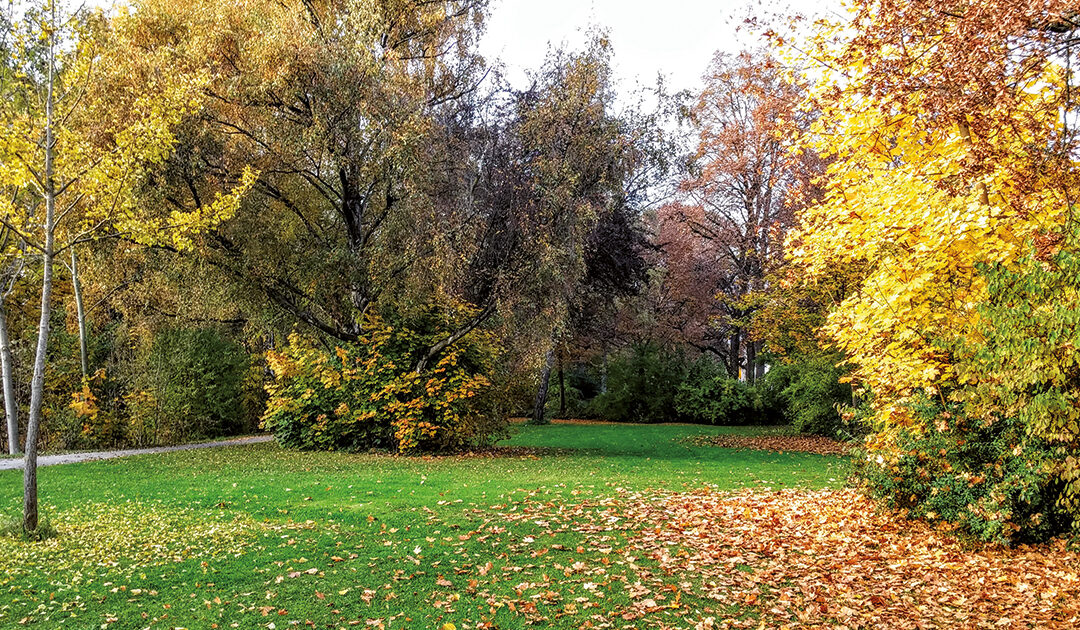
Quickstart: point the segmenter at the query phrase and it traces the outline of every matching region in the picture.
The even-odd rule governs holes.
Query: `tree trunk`
[[[7,421],[8,439],[8,452],[13,455],[20,453],[19,438],[19,423],[17,402],[14,391],[13,378],[14,365],[13,365],[7,328],[6,313],[2,299],[0,302],[0,379],[2,379],[2,390]]]
[[[81,375],[85,380],[88,376],[88,361],[87,338],[86,321],[81,284],[79,279],[76,252],[74,245],[71,249],[71,270],[73,290],[76,307],[79,338]]]
[[[43,228],[45,238],[43,256],[43,267],[41,301],[41,311],[31,387],[31,397],[25,444],[24,477],[23,527],[26,532],[35,532],[38,526],[37,457],[37,441],[44,395],[46,355],[50,328],[52,282],[55,241],[55,227],[56,185],[54,179],[54,139],[53,126],[55,51],[55,35],[50,33],[49,38],[47,91],[46,98],[44,192],[46,212]],[[55,27],[55,7],[53,7],[52,23]]]
[[[562,354],[560,351],[558,361],[558,373],[560,388],[559,417],[562,418],[566,418],[566,389],[565,380],[564,359]]]
[[[736,328],[729,341],[728,366],[729,375],[733,378],[738,379],[740,378],[741,331]]]
[[[38,527],[37,459],[37,442],[43,403],[47,345],[50,328],[53,255],[54,236],[51,229],[46,232],[45,252],[43,256],[43,272],[41,302],[41,311],[33,374],[31,382],[31,397],[25,445],[24,472],[24,504],[23,526],[26,532],[34,532]],[[53,198],[47,200],[47,222],[51,224],[53,209]]]
[[[753,384],[756,376],[756,344],[752,341],[747,343],[745,348],[746,358],[746,369],[745,367],[746,380],[748,384]]]
[[[759,359],[755,366],[755,381],[759,381],[765,376],[765,365],[763,361]],[[755,350],[757,355],[760,356],[764,348],[764,341],[758,341],[754,343],[756,347]]]
[[[548,396],[548,392],[550,377],[553,368],[554,360],[554,346],[546,354],[544,366],[542,371],[534,407],[532,420],[534,424],[546,424],[545,410]]]
[[[600,378],[600,394],[606,394],[608,387],[608,357],[606,348],[602,356]]]

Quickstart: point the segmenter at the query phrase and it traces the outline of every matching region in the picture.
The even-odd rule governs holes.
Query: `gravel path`
[[[274,440],[272,435],[261,435],[220,441],[172,446],[137,449],[106,451],[75,453],[39,456],[38,461],[38,466],[48,466],[117,458],[135,455],[149,454],[217,447],[242,445],[268,442]],[[21,458],[16,459],[0,459],[0,470],[22,469],[25,461]]]

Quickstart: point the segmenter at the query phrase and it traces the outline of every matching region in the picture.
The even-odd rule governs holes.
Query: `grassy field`
[[[649,558],[637,557],[625,543],[642,524],[618,518],[617,499],[628,494],[681,492],[698,488],[820,488],[843,485],[846,464],[839,458],[805,454],[734,450],[690,444],[692,435],[754,430],[689,426],[552,425],[545,427],[518,426],[504,446],[521,447],[508,455],[422,458],[285,451],[273,444],[162,454],[41,469],[40,486],[44,505],[61,536],[41,544],[0,539],[0,627],[83,628],[411,628],[636,627],[633,615],[621,616],[632,600],[642,598],[640,575],[653,575]],[[679,593],[682,576],[671,575],[668,596],[650,585],[651,614],[637,623],[686,628],[708,614],[743,615],[743,610],[711,610],[709,602]],[[21,471],[0,471],[1,512],[10,516],[19,511]]]

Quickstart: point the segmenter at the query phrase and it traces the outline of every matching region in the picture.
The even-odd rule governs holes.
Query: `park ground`
[[[115,629],[461,628],[986,627],[1072,628],[1080,624],[1080,558],[1062,542],[1036,548],[976,548],[925,525],[879,511],[846,483],[850,466],[843,456],[744,448],[732,436],[775,438],[775,430],[667,425],[557,424],[543,427],[517,426],[499,449],[460,456],[407,458],[382,455],[284,451],[273,443],[157,454],[41,469],[41,494],[59,537],[39,543],[0,538],[0,627]],[[1,471],[2,513],[11,517],[19,512],[20,471]]]

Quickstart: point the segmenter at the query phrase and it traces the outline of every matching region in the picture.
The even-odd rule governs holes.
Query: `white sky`
[[[746,16],[800,13],[810,18],[842,13],[841,0],[495,0],[480,51],[489,59],[499,58],[507,65],[507,75],[515,87],[525,87],[525,70],[540,67],[550,44],[581,48],[591,25],[607,29],[613,46],[615,71],[622,90],[634,88],[635,84],[654,85],[658,72],[666,77],[670,92],[699,86],[701,77],[715,52],[720,49],[732,53],[761,45],[761,38],[741,27]]]

